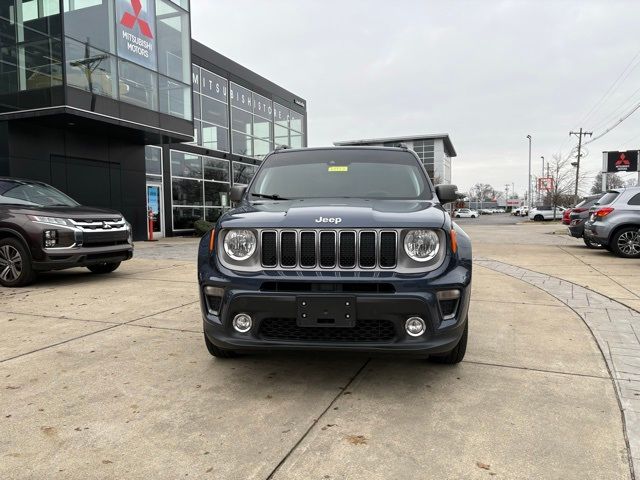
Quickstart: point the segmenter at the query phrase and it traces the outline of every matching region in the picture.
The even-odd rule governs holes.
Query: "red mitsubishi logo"
[[[148,38],[153,39],[153,35],[149,24],[145,21],[139,18],[142,7],[140,0],[130,0],[135,16],[126,11],[121,20],[121,24],[127,28],[131,29],[135,26],[136,22],[138,23],[141,33]]]
[[[617,160],[615,165],[618,166],[629,166],[630,164],[630,162],[626,157],[625,153],[621,153],[619,159]]]

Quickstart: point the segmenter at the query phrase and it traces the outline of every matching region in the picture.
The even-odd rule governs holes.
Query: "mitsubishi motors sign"
[[[117,52],[120,57],[153,70],[157,70],[156,42],[155,37],[155,0],[116,0],[116,10],[117,26],[116,30],[117,40]]]
[[[632,151],[608,152],[603,152],[604,162],[604,171],[609,173],[616,172],[634,172],[638,171],[638,151]]]

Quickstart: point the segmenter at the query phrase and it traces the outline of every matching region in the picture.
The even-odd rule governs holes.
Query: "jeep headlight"
[[[439,238],[435,231],[431,230],[411,230],[404,236],[404,248],[407,255],[413,260],[419,262],[426,262],[434,258],[438,253],[440,246]]]
[[[238,261],[243,261],[248,259],[255,253],[257,242],[255,234],[250,230],[240,229],[238,230],[230,230],[226,235],[224,241],[224,249],[227,255],[232,259]]]

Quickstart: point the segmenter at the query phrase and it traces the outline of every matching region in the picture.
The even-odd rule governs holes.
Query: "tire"
[[[455,348],[448,352],[444,354],[438,355],[433,355],[429,357],[429,360],[434,363],[447,364],[456,364],[462,361],[465,355],[466,351],[467,342],[468,334],[468,320],[467,318],[463,334]]]
[[[611,239],[610,245],[613,253],[620,257],[627,258],[640,258],[640,227],[636,226],[634,227],[626,227],[619,230],[615,233]]]
[[[471,215],[471,218],[476,218],[476,216],[475,215]]]
[[[600,249],[604,247],[599,243],[585,236],[583,236],[583,240],[586,246],[591,249]]]
[[[115,262],[111,263],[106,262],[102,263],[92,265],[86,267],[93,273],[98,274],[107,274],[112,272],[116,270],[120,266],[121,262]]]
[[[32,266],[30,253],[23,243],[17,239],[13,238],[0,239],[0,285],[10,288],[24,287],[30,284],[35,280],[36,276]]]
[[[204,338],[206,347],[209,353],[213,356],[217,358],[232,358],[237,357],[237,353],[234,351],[218,347],[209,341],[205,333]]]
[[[533,220],[537,222],[544,221],[544,217],[541,215],[535,215]]]
[[[455,214],[455,218],[460,218],[460,216],[458,213],[456,216]]]

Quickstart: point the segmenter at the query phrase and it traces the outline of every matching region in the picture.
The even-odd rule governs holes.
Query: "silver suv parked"
[[[609,250],[619,256],[627,258],[640,258],[640,187],[625,188],[609,190],[590,210],[590,218],[585,224],[584,236],[603,245]]]

